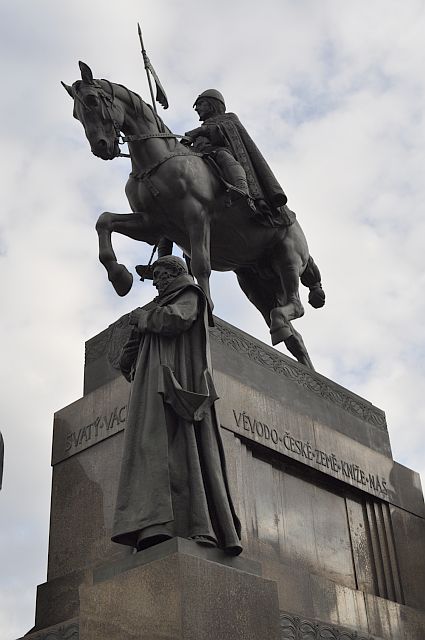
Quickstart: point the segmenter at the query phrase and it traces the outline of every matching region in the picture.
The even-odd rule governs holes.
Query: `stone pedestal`
[[[149,553],[133,555],[132,562],[121,562],[94,573],[93,584],[80,586],[80,640],[133,640],[138,637],[153,640],[241,640],[279,640],[279,612],[276,582],[262,578],[250,572],[260,570],[251,563],[238,562],[222,564],[223,554],[214,550],[208,560],[195,542],[177,539],[159,545]]]
[[[215,550],[203,550],[193,542],[176,539],[135,555],[130,548],[111,543],[110,534],[118,480],[129,387],[117,369],[117,356],[129,330],[127,315],[87,343],[83,398],[55,414],[53,446],[53,478],[48,571],[47,581],[38,587],[35,628],[26,636],[29,640],[195,639],[200,640],[239,639],[326,640],[422,640],[425,636],[425,508],[418,474],[393,461],[384,412],[367,401],[220,320],[210,334],[215,383],[219,396],[218,406],[232,495],[242,524],[244,552],[234,560]]]

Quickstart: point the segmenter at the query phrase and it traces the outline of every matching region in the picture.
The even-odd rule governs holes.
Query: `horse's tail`
[[[312,257],[310,256],[305,269],[300,278],[302,284],[310,289],[308,301],[315,308],[320,308],[324,306],[325,302],[325,294],[321,284],[321,275],[319,270]]]

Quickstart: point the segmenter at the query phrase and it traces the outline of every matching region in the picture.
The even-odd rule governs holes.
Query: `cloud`
[[[212,5],[185,0],[175,4],[167,0],[129,1],[115,8],[100,1],[61,3],[44,0],[33,5],[17,0],[0,9],[0,68],[3,81],[0,236],[1,354],[0,382],[3,393],[0,421],[6,447],[4,487],[0,496],[1,598],[0,635],[7,640],[17,638],[32,626],[35,585],[45,577],[50,483],[49,456],[53,412],[81,396],[84,341],[126,312],[152,298],[152,286],[135,286],[128,298],[120,299],[114,294],[97,259],[96,218],[103,210],[129,212],[123,188],[130,167],[127,160],[103,162],[91,155],[80,124],[72,119],[72,104],[59,82],[73,83],[79,76],[78,59],[88,62],[96,76],[120,82],[147,98],[148,94],[135,25],[141,21],[148,53],[168,93],[171,107],[160,115],[179,134],[198,124],[191,106],[199,91],[215,86],[225,94],[229,109],[238,114],[272,165],[306,234],[313,255],[321,270],[328,303],[318,312],[306,305],[306,315],[296,323],[319,371],[386,410],[395,459],[425,474],[423,428],[425,418],[424,389],[424,244],[425,82],[422,69],[425,14],[422,1],[357,3],[265,0],[257,5],[219,0]],[[268,328],[238,287],[233,274],[214,274],[212,286],[216,314],[269,343]],[[131,267],[148,259],[150,248],[123,238],[113,240],[121,261]]]

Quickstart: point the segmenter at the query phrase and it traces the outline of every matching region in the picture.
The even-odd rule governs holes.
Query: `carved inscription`
[[[93,444],[98,438],[103,438],[106,433],[110,431],[115,430],[126,421],[127,405],[117,406],[107,415],[100,415],[91,423],[67,434],[65,444],[65,451],[69,452],[72,450],[78,449],[88,444]]]
[[[270,429],[268,425],[250,417],[246,412],[237,413],[233,409],[234,418],[239,429],[251,432],[250,433],[266,440],[271,440],[277,446],[279,442],[279,437],[276,429],[274,428]]]
[[[388,497],[387,480],[381,476],[366,471],[357,464],[341,459],[333,452],[327,452],[317,448],[309,442],[293,437],[289,431],[285,430],[282,436],[280,430],[270,426],[248,415],[245,411],[240,412],[232,411],[238,430],[248,432],[258,440],[264,440],[268,445],[284,453],[286,451],[319,467],[332,471],[334,475],[339,476],[343,479],[349,479],[360,486],[368,488],[384,497]]]

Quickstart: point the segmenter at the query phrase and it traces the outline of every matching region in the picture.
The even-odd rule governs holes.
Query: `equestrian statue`
[[[235,272],[240,286],[248,298],[262,314],[270,330],[272,345],[283,342],[296,359],[308,367],[313,366],[301,336],[291,324],[305,313],[299,295],[299,281],[309,289],[309,303],[316,308],[323,307],[325,300],[319,269],[310,255],[305,236],[294,214],[287,206],[287,198],[265,160],[235,114],[226,112],[225,101],[221,93],[211,88],[199,95],[194,105],[202,125],[182,136],[172,133],[152,107],[137,94],[123,86],[103,79],[94,79],[91,69],[80,61],[81,78],[71,86],[62,83],[74,102],[74,117],[82,123],[93,154],[106,161],[121,156],[120,143],[127,142],[131,161],[131,171],[125,189],[132,213],[124,214],[103,212],[95,225],[99,239],[99,259],[106,269],[109,279],[120,296],[127,295],[134,278],[124,265],[118,263],[110,235],[115,232],[156,247],[160,257],[170,253],[174,242],[189,260],[191,271],[212,309],[209,281],[211,270]]]

